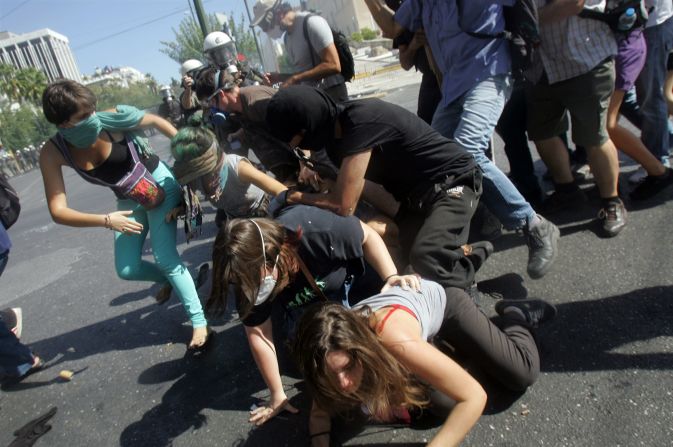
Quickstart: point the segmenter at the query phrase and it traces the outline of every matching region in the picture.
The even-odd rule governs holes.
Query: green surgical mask
[[[103,126],[98,116],[94,112],[87,118],[78,123],[71,128],[59,128],[59,133],[71,144],[76,148],[85,149],[94,144],[103,128]]]

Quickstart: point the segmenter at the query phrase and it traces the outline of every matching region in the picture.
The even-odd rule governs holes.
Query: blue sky
[[[179,65],[158,50],[162,47],[160,41],[174,41],[173,28],[177,29],[182,19],[191,16],[192,0],[0,0],[0,31],[9,31],[19,34],[43,28],[49,28],[67,37],[81,73],[92,74],[96,66],[131,66],[145,73],[150,73],[161,83],[168,83],[171,77],[179,78]],[[206,14],[218,12],[229,14],[233,12],[237,20],[245,10],[244,0],[201,0]],[[257,0],[247,0],[251,9]]]

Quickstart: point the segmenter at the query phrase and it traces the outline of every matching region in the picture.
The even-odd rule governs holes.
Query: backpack
[[[338,55],[341,68],[341,74],[346,82],[350,82],[355,73],[354,64],[354,60],[346,37],[342,32],[334,30],[330,27],[333,37],[334,42]],[[314,66],[316,65],[315,56],[314,57],[315,52],[308,36],[308,19],[317,14],[309,14],[305,16],[303,26],[303,34],[308,44],[312,62]]]
[[[623,35],[627,35],[635,29],[644,28],[648,20],[649,14],[653,9],[653,7],[647,8],[642,0],[624,0],[617,6],[603,12],[587,9],[583,9],[578,15],[582,18],[597,20],[606,23],[616,33]],[[629,29],[620,29],[620,17],[628,8],[634,8],[636,20]]]
[[[458,12],[458,23],[461,30],[470,36],[483,39],[505,38],[509,41],[512,70],[513,76],[517,79],[526,78],[526,70],[532,67],[534,54],[541,41],[539,33],[539,23],[536,0],[516,0],[513,6],[503,6],[503,12],[505,24],[505,30],[496,34],[479,33],[468,31],[463,28],[461,20],[461,0],[456,0]]]
[[[5,229],[9,229],[18,219],[21,208],[18,195],[14,188],[11,186],[2,174],[0,174],[0,219]]]

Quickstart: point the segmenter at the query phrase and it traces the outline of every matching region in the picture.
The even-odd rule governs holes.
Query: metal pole
[[[262,66],[263,71],[266,72],[266,68],[264,66],[264,59],[263,59],[260,47],[257,36],[256,31],[253,26],[253,28],[251,28],[252,32],[255,42],[260,61],[260,63]],[[248,1],[244,0],[245,7],[249,18],[249,23],[252,23],[253,19],[248,5]]]
[[[209,32],[201,0],[193,0],[194,6],[196,13],[203,35],[203,40],[205,37]]]

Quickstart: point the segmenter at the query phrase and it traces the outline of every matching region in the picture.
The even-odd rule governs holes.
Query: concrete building
[[[100,84],[104,85],[112,83],[120,86],[126,88],[131,84],[137,83],[145,80],[145,75],[138,70],[132,67],[110,67],[106,66],[101,69],[97,67],[93,75],[89,76],[84,76],[82,82],[85,85]]]
[[[306,0],[305,3],[306,8],[320,13],[327,21],[333,29],[340,30],[347,36],[364,28],[368,28],[374,30],[379,30],[364,1],[360,0]]]
[[[0,63],[8,64],[20,69],[31,67],[38,69],[44,72],[49,82],[59,78],[65,78],[77,81],[81,80],[80,73],[73,54],[69,46],[69,40],[64,36],[46,28],[28,33],[18,35],[7,31],[0,32]]]

